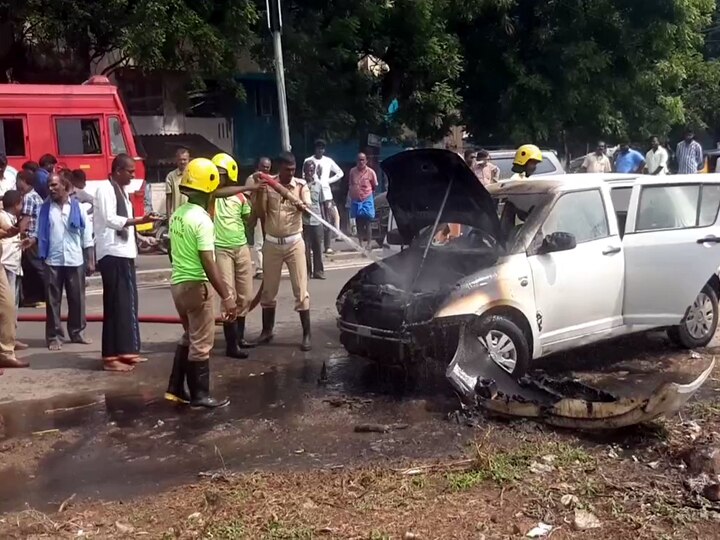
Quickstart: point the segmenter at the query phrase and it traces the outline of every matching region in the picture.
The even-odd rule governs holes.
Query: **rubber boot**
[[[224,322],[223,327],[224,335],[226,343],[226,356],[231,358],[240,359],[244,359],[248,358],[248,354],[238,349],[238,337],[237,328],[235,322]]]
[[[300,318],[303,332],[303,336],[301,345],[300,350],[304,352],[310,351],[312,349],[311,340],[310,313],[309,309],[303,311],[299,311]]]
[[[274,307],[270,308],[262,308],[262,320],[263,326],[262,331],[256,342],[257,345],[270,343],[274,337],[273,330],[274,332],[275,314],[276,311]]]
[[[237,341],[238,345],[241,349],[245,349],[254,348],[255,344],[247,341],[244,337],[245,333],[245,325],[246,321],[245,317],[239,317],[237,320]]]
[[[190,403],[190,396],[185,387],[185,379],[188,361],[189,347],[177,345],[167,391],[164,398],[169,401],[186,404]]]
[[[192,408],[210,408],[210,409],[223,407],[229,405],[229,399],[217,400],[211,397],[209,392],[210,384],[210,370],[208,361],[202,361],[200,362],[188,362],[187,377],[191,397],[190,404]]]

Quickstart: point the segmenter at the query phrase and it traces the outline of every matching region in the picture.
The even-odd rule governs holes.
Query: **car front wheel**
[[[474,324],[472,329],[477,338],[488,352],[492,360],[502,369],[516,379],[520,378],[528,372],[530,361],[530,354],[528,341],[522,330],[511,318],[504,315],[496,315],[490,314],[482,317],[478,322]]]
[[[718,296],[710,285],[706,284],[688,309],[686,316],[679,325],[668,329],[668,335],[673,342],[680,346],[688,349],[706,346],[712,340],[718,325]]]

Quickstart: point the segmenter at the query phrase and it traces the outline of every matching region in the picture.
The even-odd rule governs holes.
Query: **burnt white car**
[[[707,346],[717,329],[720,282],[715,272],[720,264],[720,175],[644,176],[605,174],[566,175],[510,182],[486,190],[456,153],[425,148],[400,154],[382,162],[389,179],[388,200],[399,229],[389,233],[390,240],[408,246],[399,253],[361,270],[343,287],[337,300],[340,340],[349,352],[387,362],[400,362],[431,358],[448,362],[456,355],[461,336],[474,336],[500,368],[517,379],[527,372],[533,359],[616,336],[665,327],[673,341],[687,348]],[[462,224],[461,235],[438,242],[438,233],[449,223]]]

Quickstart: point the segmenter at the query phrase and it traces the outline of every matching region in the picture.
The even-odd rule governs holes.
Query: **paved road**
[[[179,336],[180,328],[173,325],[145,324],[140,327],[144,350],[150,358],[150,362],[139,367],[131,375],[111,374],[100,371],[100,353],[101,323],[90,323],[86,334],[95,342],[88,346],[66,344],[61,352],[50,352],[45,348],[43,323],[20,323],[17,336],[32,347],[18,355],[31,361],[31,368],[24,370],[6,370],[0,381],[0,403],[17,400],[46,398],[66,393],[114,388],[118,385],[128,386],[147,385],[158,391],[164,389],[176,340]],[[369,262],[364,259],[338,263],[328,268],[326,281],[311,280],[310,285],[315,350],[310,355],[314,357],[339,353],[335,323],[335,299],[340,288],[357,270]],[[284,278],[278,301],[277,327],[278,343],[283,348],[273,347],[257,350],[251,354],[260,364],[270,358],[286,359],[305,356],[294,347],[299,338],[300,325],[297,316],[292,309],[293,303],[289,280]],[[146,315],[175,315],[168,284],[161,282],[140,286],[140,313]],[[102,290],[89,290],[87,297],[87,314],[102,314]],[[253,338],[261,329],[260,308],[248,317],[248,335]],[[237,361],[221,358],[222,351],[218,347],[216,356],[218,370],[237,366]],[[222,346],[222,331],[218,328],[216,344]],[[22,313],[44,313],[36,309],[22,309]]]

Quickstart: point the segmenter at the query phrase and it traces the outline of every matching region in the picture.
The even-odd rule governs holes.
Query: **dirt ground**
[[[351,464],[305,471],[292,470],[239,474],[223,468],[199,474],[196,482],[132,500],[101,502],[70,497],[48,514],[30,509],[0,516],[0,538],[114,538],[305,539],[320,538],[395,539],[465,538],[487,539],[522,538],[541,522],[552,526],[551,538],[600,538],[627,539],[716,538],[720,522],[720,508],[683,487],[687,476],[681,456],[688,447],[705,444],[720,445],[720,369],[716,372],[702,399],[692,401],[680,416],[612,434],[574,434],[523,421],[510,423],[481,419],[473,428],[475,435],[462,454],[450,459],[397,460],[358,466]],[[596,516],[598,528],[579,530],[574,519],[584,511]],[[51,442],[53,433],[34,436]]]
[[[369,393],[364,385],[354,395],[349,386],[317,388],[314,366],[303,371],[307,386],[296,385],[294,371],[280,372],[262,384],[228,381],[248,402],[214,418],[215,427],[201,430],[202,416],[179,416],[146,399],[106,396],[100,402],[74,403],[71,411],[48,410],[36,403],[37,416],[5,417],[16,422],[0,428],[0,491],[0,503],[15,510],[0,515],[0,538],[330,539],[522,539],[542,523],[549,527],[548,538],[671,539],[716,539],[720,528],[720,505],[701,497],[685,462],[689,448],[720,448],[720,366],[680,414],[645,425],[612,432],[579,433],[525,421],[510,421],[452,414],[457,402],[391,397]],[[694,354],[670,349],[666,340],[640,338],[634,341],[606,344],[556,358],[545,367],[548,372],[572,370],[611,387],[624,377],[652,386],[659,372],[695,370],[720,352],[716,346]],[[23,490],[29,493],[44,474],[55,498],[51,505],[22,507]],[[355,433],[353,428],[363,421],[397,426],[390,432]],[[125,485],[111,483],[105,492],[80,489],[85,483],[94,489],[120,476]],[[182,469],[187,474],[170,485],[161,479]],[[56,424],[38,423],[35,418],[60,415]],[[264,413],[250,406],[267,401]],[[598,360],[613,358],[597,367]]]
[[[62,502],[57,512],[47,515],[30,509],[0,518],[0,535],[4,538],[201,538],[224,539],[254,538],[275,539],[348,538],[366,539],[415,538],[520,538],[541,522],[553,525],[552,538],[603,538],[624,539],[717,538],[720,513],[683,489],[683,473],[678,455],[697,433],[688,420],[673,419],[603,441],[547,430],[531,423],[483,425],[465,460],[442,461],[393,462],[384,466],[298,472],[235,474],[222,469],[195,483],[132,501],[104,503],[72,500]],[[685,416],[694,419],[702,430],[696,443],[717,431],[720,403],[693,405]],[[599,529],[578,530],[574,523],[575,513],[584,509],[599,519]]]

